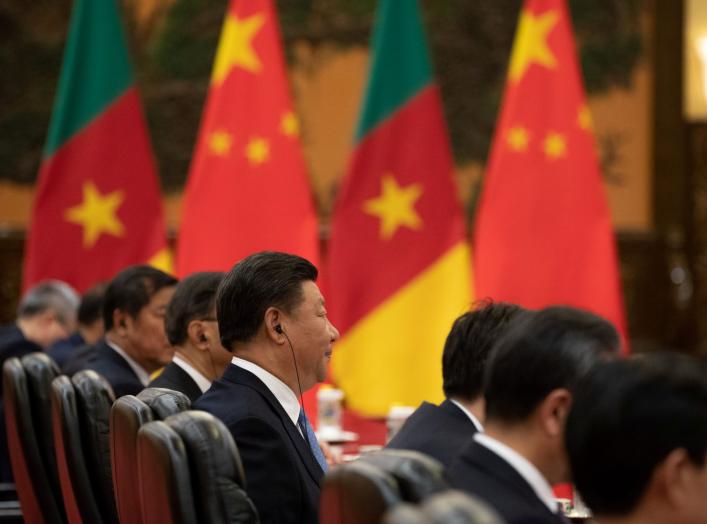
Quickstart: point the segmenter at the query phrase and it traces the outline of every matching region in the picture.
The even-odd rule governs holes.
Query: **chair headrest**
[[[449,489],[449,484],[445,477],[443,465],[438,461],[426,455],[414,451],[390,449],[384,449],[363,455],[359,460],[365,463],[372,464],[386,472],[394,478],[398,485],[402,499],[408,502],[417,503],[436,493]]]
[[[191,401],[184,393],[166,388],[151,388],[143,389],[136,397],[150,407],[154,414],[156,419],[163,420],[169,416],[190,409],[191,405]]]
[[[487,504],[481,500],[466,493],[454,490],[448,490],[432,497],[424,502],[422,509],[424,514],[429,518],[432,524],[504,524],[504,520]]]
[[[410,503],[400,503],[386,512],[381,524],[433,524],[431,520],[423,513],[422,509]]]

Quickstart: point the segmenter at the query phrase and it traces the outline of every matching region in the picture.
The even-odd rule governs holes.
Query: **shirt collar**
[[[299,429],[297,423],[301,407],[296,395],[289,386],[288,386],[278,378],[263,368],[249,361],[234,356],[231,362],[235,365],[252,373],[261,380],[276,398],[296,427]]]
[[[473,437],[476,442],[493,452],[508,463],[531,487],[538,497],[548,508],[553,513],[558,513],[558,505],[551,487],[545,478],[537,468],[528,460],[510,447],[491,437],[483,433],[476,433]]]
[[[211,386],[211,381],[205,377],[202,373],[192,366],[186,361],[177,355],[175,354],[173,358],[172,362],[178,366],[188,374],[194,381],[200,389],[202,393],[206,392]]]
[[[455,405],[464,413],[465,413],[474,425],[479,433],[484,431],[483,426],[476,416],[461,403],[456,400],[450,398],[449,400]]]
[[[150,377],[148,372],[138,363],[127,354],[124,350],[114,343],[106,339],[106,344],[122,357],[124,358],[131,368],[137,377],[140,382],[146,387],[150,381]]]

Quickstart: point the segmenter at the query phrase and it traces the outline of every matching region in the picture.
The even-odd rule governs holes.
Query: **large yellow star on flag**
[[[400,227],[404,226],[414,230],[419,230],[422,226],[422,221],[415,209],[415,204],[423,192],[422,185],[416,183],[403,187],[398,184],[392,174],[385,174],[382,178],[380,196],[366,201],[363,207],[365,213],[378,217],[380,221],[380,234],[383,239],[389,240]]]
[[[559,16],[557,12],[553,10],[548,11],[538,16],[525,9],[522,12],[512,53],[509,76],[512,81],[518,81],[524,74],[531,64],[535,63],[553,70],[556,66],[556,59],[549,46],[547,40],[550,32],[558,22]]]
[[[256,14],[242,19],[235,15],[227,15],[223,29],[215,60],[212,76],[212,83],[219,84],[224,80],[232,67],[240,67],[245,70],[257,74],[262,68],[262,63],[254,48],[253,43],[254,38],[265,22],[265,16],[261,14]]]
[[[87,249],[92,248],[102,234],[110,234],[117,237],[124,236],[125,228],[117,216],[117,211],[124,199],[124,192],[119,190],[102,195],[92,181],[87,181],[83,186],[83,199],[82,203],[66,210],[64,216],[67,221],[83,226],[83,246]]]

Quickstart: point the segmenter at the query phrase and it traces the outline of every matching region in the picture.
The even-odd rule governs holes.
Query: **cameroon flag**
[[[135,87],[119,13],[115,0],[77,0],[74,5],[55,104],[40,170],[25,254],[24,288],[47,278],[64,280],[79,290],[84,290],[99,281],[106,281],[126,265],[149,262],[167,271],[170,265],[160,195],[153,158],[139,99]]]
[[[185,193],[177,256],[178,273],[183,276],[201,270],[228,270],[240,259],[257,251],[274,250],[295,253],[318,264],[318,226],[299,140],[299,123],[290,98],[276,12],[272,0],[232,0],[227,10],[213,67],[211,82]]]
[[[336,204],[331,235],[328,275],[331,318],[343,335],[333,350],[332,377],[345,392],[349,407],[365,415],[384,416],[393,403],[417,406],[423,400],[442,400],[441,356],[444,342],[454,319],[469,308],[471,300],[470,256],[465,236],[465,224],[453,179],[453,165],[437,86],[434,81],[418,4],[413,1],[384,0],[380,3],[372,44],[372,60],[364,103],[355,138],[355,149]]]

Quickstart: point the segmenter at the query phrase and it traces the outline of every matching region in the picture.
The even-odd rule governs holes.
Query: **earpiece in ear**
[[[280,324],[276,324],[274,327],[275,331],[279,334],[282,334],[283,332],[283,330]]]
[[[200,337],[200,342],[207,342],[207,337],[203,334],[201,334]]]

